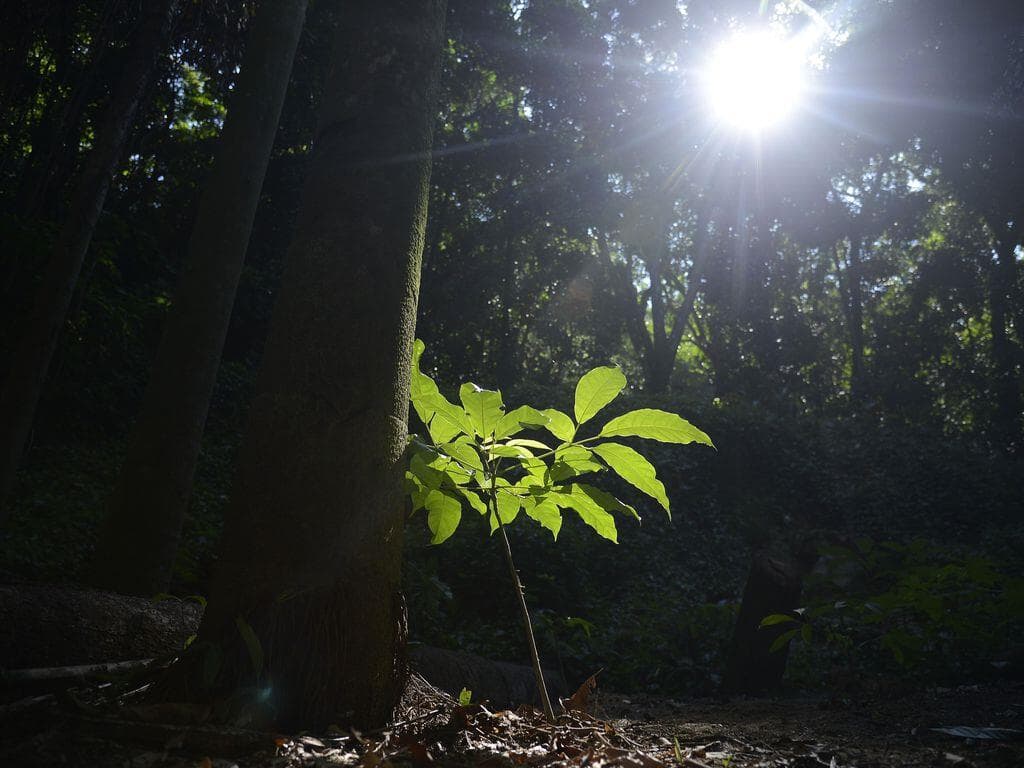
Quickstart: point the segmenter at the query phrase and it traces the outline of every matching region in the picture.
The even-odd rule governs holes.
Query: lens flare
[[[766,31],[738,33],[720,45],[714,53],[704,74],[708,98],[717,120],[734,128],[757,132],[774,125],[790,114],[799,102],[804,88],[803,66],[799,49],[795,44]]]

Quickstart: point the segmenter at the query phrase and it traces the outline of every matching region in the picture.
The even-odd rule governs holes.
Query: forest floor
[[[463,707],[419,678],[392,727],[372,733],[271,734],[199,724],[186,726],[169,724],[183,714],[165,705],[133,706],[124,701],[86,706],[81,696],[49,697],[0,709],[0,766],[122,766],[131,768],[307,768],[336,765],[369,768],[447,766],[486,768],[588,766],[719,768],[922,768],[926,766],[1016,768],[1024,765],[1024,685],[1012,683],[925,689],[897,695],[883,690],[844,699],[813,698],[682,700],[594,692],[585,705],[593,714],[571,711],[550,726],[535,710],[493,711],[479,703]],[[959,727],[982,729],[955,735],[935,729]]]

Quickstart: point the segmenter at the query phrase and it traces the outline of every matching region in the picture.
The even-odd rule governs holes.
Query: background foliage
[[[827,548],[806,594],[816,606],[846,600],[846,610],[821,615],[813,643],[795,645],[793,672],[806,683],[853,652],[866,669],[946,677],[992,674],[995,662],[1020,645],[1024,513],[1021,398],[1024,379],[1024,280],[1021,276],[1024,14],[1018,3],[986,2],[984,14],[955,1],[861,2],[853,12],[817,2],[838,33],[823,42],[812,107],[758,145],[714,132],[693,69],[732,25],[773,20],[796,31],[814,22],[793,3],[603,0],[451,0],[418,331],[430,350],[431,374],[450,398],[459,380],[502,389],[507,401],[570,408],[570,383],[594,366],[618,363],[636,385],[614,408],[655,407],[682,414],[713,436],[718,454],[651,449],[676,514],[671,524],[634,496],[644,524],[613,546],[567,521],[557,548],[541,530],[513,532],[544,654],[578,679],[603,666],[612,687],[680,692],[715,688],[751,553],[759,548],[796,554],[810,541]],[[89,555],[159,337],[244,44],[251,4],[202,0],[185,7],[115,179],[47,388],[0,549],[0,566],[7,577],[76,581]],[[109,0],[11,5],[0,12],[1,376],[134,22],[135,5]],[[209,575],[231,472],[302,183],[337,2],[317,0],[311,6],[234,310],[177,573],[181,593],[201,592]],[[505,658],[524,658],[500,559],[483,522],[466,516],[467,531],[441,547],[430,547],[419,524],[408,527],[406,578],[415,637]],[[865,568],[827,586],[834,567],[854,561]]]

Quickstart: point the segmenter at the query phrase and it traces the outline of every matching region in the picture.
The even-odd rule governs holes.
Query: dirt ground
[[[550,725],[531,708],[497,712],[480,703],[463,707],[421,680],[412,687],[393,726],[373,733],[270,734],[198,723],[182,725],[196,714],[164,705],[132,706],[130,701],[85,702],[89,694],[53,696],[9,705],[0,710],[0,766],[122,766],[129,768],[307,768],[315,766],[361,766],[367,768],[442,766],[617,766],[711,768],[879,768],[939,766],[1018,768],[1024,765],[1024,685],[1017,683],[901,691],[878,688],[874,693],[841,699],[797,697],[779,699],[679,700],[594,692],[584,703],[589,712],[571,711]],[[932,730],[951,727],[1000,728],[1004,731],[975,731],[971,739]]]

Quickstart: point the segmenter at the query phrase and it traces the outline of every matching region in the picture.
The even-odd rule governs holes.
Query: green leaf
[[[459,391],[460,399],[466,414],[474,432],[482,438],[487,438],[492,436],[498,424],[505,414],[500,392],[482,389],[471,383],[462,385]]]
[[[570,417],[562,412],[552,408],[544,410],[543,414],[549,418],[549,422],[544,427],[556,438],[566,443],[571,442],[575,434],[576,429],[575,425]]]
[[[462,688],[459,694],[458,701],[460,706],[467,707],[471,705],[472,699],[472,691],[466,688]]]
[[[465,442],[450,442],[438,446],[438,450],[454,458],[461,464],[466,467],[479,471],[483,471],[483,465],[479,454],[473,446]]]
[[[555,453],[555,460],[550,469],[549,477],[552,482],[558,483],[570,478],[591,472],[599,472],[605,469],[604,465],[594,459],[591,451],[583,446],[575,445],[561,446]]]
[[[406,491],[411,498],[412,506],[411,512],[414,513],[423,508],[423,505],[426,497],[432,490],[421,483],[412,473],[407,471],[406,474]]]
[[[466,469],[448,455],[435,451],[416,453],[410,461],[410,470],[427,486],[432,489],[455,485],[467,484],[473,478],[473,470]]]
[[[587,638],[590,638],[595,627],[594,623],[580,617],[566,617],[565,622],[565,626],[572,628],[580,628],[585,634]]]
[[[473,509],[482,515],[486,515],[488,511],[486,505],[476,492],[461,487],[457,489],[467,501]]]
[[[526,515],[537,522],[552,533],[554,540],[556,540],[562,524],[562,516],[558,507],[554,502],[544,499],[535,502],[531,497],[525,497],[523,501],[523,508]]]
[[[543,460],[535,458],[521,460],[520,465],[527,474],[528,477],[533,478],[541,484],[546,484],[545,478],[548,471],[548,464]],[[530,484],[537,484],[536,482]]]
[[[440,488],[443,482],[445,473],[433,465],[434,458],[425,452],[417,452],[411,457],[409,465],[409,473],[420,483],[427,488],[432,490]]]
[[[429,424],[434,411],[429,401],[429,397],[439,393],[436,383],[428,376],[422,373],[420,369],[420,360],[425,348],[424,341],[417,339],[414,341],[410,388],[410,399],[416,412],[424,424]]]
[[[440,544],[452,535],[457,528],[461,519],[461,503],[456,499],[439,490],[429,492],[423,504],[428,511],[428,526],[433,535],[430,544]]]
[[[784,614],[771,614],[762,619],[759,625],[759,628],[763,628],[790,622],[795,622],[796,620],[791,616]]]
[[[624,414],[609,421],[600,432],[599,437],[634,436],[663,442],[685,444],[696,442],[714,447],[710,438],[702,431],[678,415],[656,409],[639,409]]]
[[[519,458],[530,459],[534,458],[533,453],[521,445],[503,444],[492,446],[488,451],[491,457],[504,458]]]
[[[621,477],[639,490],[658,501],[671,518],[669,502],[664,486],[657,478],[655,469],[646,458],[630,447],[616,443],[604,443],[593,447],[592,451],[599,456]]]
[[[810,624],[804,624],[801,629],[801,637],[804,643],[810,643],[812,638],[812,628]]]
[[[491,527],[491,533],[497,530],[499,517],[502,525],[507,525],[513,522],[517,517],[521,507],[521,501],[519,497],[513,493],[498,488],[496,495],[497,511],[497,518],[493,514],[490,521]]]
[[[789,630],[777,637],[770,647],[770,652],[773,653],[780,650],[788,644],[799,631],[799,627]]]
[[[574,412],[577,424],[582,424],[594,416],[620,393],[626,385],[626,380],[620,369],[615,366],[596,367],[583,376],[578,383],[575,392]]]
[[[577,487],[573,485],[568,493],[556,492],[550,493],[549,498],[560,507],[574,509],[583,521],[602,537],[617,543],[617,531],[613,516],[599,505],[589,496]]]
[[[541,428],[546,426],[550,420],[548,416],[536,409],[529,406],[521,406],[506,414],[500,419],[494,431],[494,440],[501,440],[515,434],[524,428]]]
[[[640,522],[640,517],[635,508],[622,502],[611,494],[607,492],[587,484],[580,483],[575,485],[602,508],[609,512],[616,512],[629,514]]]
[[[428,427],[431,437],[436,444],[447,443],[460,434],[472,435],[474,431],[472,425],[463,410],[449,401],[438,392],[425,397],[424,401],[433,412]]]
[[[545,444],[535,440],[527,439],[512,439],[507,441],[506,445],[515,446],[521,446],[529,448],[533,448],[538,450],[551,451],[552,449]]]

